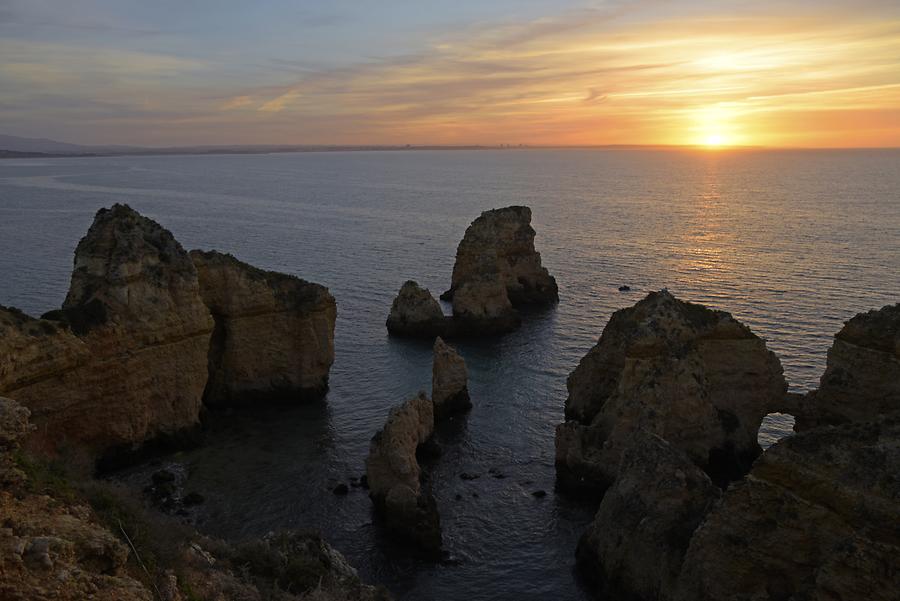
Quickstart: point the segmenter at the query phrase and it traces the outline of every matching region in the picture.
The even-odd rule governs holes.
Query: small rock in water
[[[460,474],[460,478],[463,480],[469,481],[477,479],[480,477],[480,474],[474,474],[466,472],[464,472]]]
[[[626,292],[631,290],[630,286],[626,285],[622,285],[617,289],[621,292]]]
[[[350,488],[344,483],[340,483],[331,491],[336,495],[342,496],[348,494]]]
[[[497,468],[491,468],[490,467],[489,472],[495,479],[503,479],[507,476],[503,473]]]
[[[182,501],[183,505],[187,507],[202,504],[205,500],[204,496],[199,493],[195,492],[191,492],[184,497]]]
[[[536,498],[543,498],[547,495],[546,491],[542,490],[537,490],[532,493],[532,496]]]
[[[456,494],[455,496],[455,500],[458,501],[462,500],[462,498],[463,498],[461,494]]]
[[[369,489],[368,478],[365,474],[360,477],[359,481],[360,485],[363,489]]]

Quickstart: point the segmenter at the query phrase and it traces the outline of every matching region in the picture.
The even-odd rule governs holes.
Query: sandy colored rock
[[[441,547],[440,521],[434,499],[427,487],[422,484],[423,473],[416,457],[416,450],[430,438],[434,430],[434,405],[421,393],[419,396],[391,409],[384,427],[373,437],[366,463],[366,472],[371,497],[377,509],[383,516],[389,530],[398,537],[412,541],[428,553],[436,553]]]
[[[566,422],[556,429],[556,474],[564,486],[604,489],[615,477],[622,451],[634,432],[641,428],[661,437],[685,453],[717,482],[723,483],[745,474],[761,451],[756,437],[764,415],[782,406],[787,387],[778,358],[766,348],[764,341],[727,313],[678,300],[666,291],[652,293],[633,307],[614,313],[597,344],[581,361],[567,381]]]
[[[30,444],[48,450],[75,444],[96,454],[120,445],[130,447],[160,436],[173,435],[197,424],[207,373],[207,352],[214,322],[200,297],[196,270],[189,257],[168,231],[123,204],[100,210],[87,234],[78,244],[69,293],[62,308],[36,320],[12,309],[0,309],[0,393],[26,404],[37,427]]]
[[[394,335],[423,337],[432,338],[446,333],[449,326],[449,319],[445,317],[438,302],[432,295],[428,289],[422,288],[416,281],[408,280],[403,285],[394,300],[386,324],[389,332]]]
[[[469,410],[472,406],[467,387],[467,370],[465,361],[454,348],[446,344],[439,336],[435,342],[433,350],[432,389],[432,399],[434,406],[435,419],[440,419],[449,415]]]
[[[705,474],[685,454],[657,436],[639,431],[623,454],[622,462],[615,482],[606,493],[591,526],[580,540],[576,554],[580,571],[594,586],[599,598],[656,600],[665,598],[663,592],[671,591],[681,569],[691,536],[721,493]]]
[[[721,601],[767,599],[859,600],[886,601],[896,599],[900,584],[900,445],[900,423],[895,420],[876,423],[823,427],[783,439],[760,456],[747,479],[732,485],[692,538],[675,592],[669,597],[682,601]]]
[[[289,275],[257,269],[227,254],[194,250],[190,254],[198,273],[201,297],[216,321],[209,354],[209,379],[203,398],[209,404],[233,404],[263,399],[289,400],[320,397],[327,390],[329,371],[334,359],[335,300],[325,287]]]
[[[795,430],[801,431],[822,425],[834,425],[858,421],[870,421],[886,415],[900,413],[900,303],[874,311],[856,315],[837,333],[827,356],[827,364],[818,389],[802,399],[799,407],[788,408],[796,417]]]

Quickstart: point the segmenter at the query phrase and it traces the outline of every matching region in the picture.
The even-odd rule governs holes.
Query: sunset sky
[[[158,145],[217,144],[671,144],[829,147],[900,146],[900,0],[765,2],[510,0],[374,0],[315,2],[216,0],[0,0],[0,133],[86,143]]]

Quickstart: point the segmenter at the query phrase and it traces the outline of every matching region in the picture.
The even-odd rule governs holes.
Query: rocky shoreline
[[[573,552],[580,572],[600,598],[677,601],[841,599],[894,599],[900,579],[900,304],[857,315],[836,334],[818,390],[802,395],[789,394],[780,360],[755,333],[728,313],[683,301],[663,289],[612,315],[601,336],[568,377],[564,422],[555,428],[555,458],[558,494],[597,501],[595,517]],[[297,403],[326,395],[333,356],[337,302],[325,287],[289,275],[261,270],[217,251],[186,251],[166,229],[123,204],[101,210],[76,249],[70,289],[61,308],[37,318],[0,306],[0,505],[5,519],[0,530],[0,597],[8,599],[295,599],[387,600],[388,592],[364,584],[342,556],[315,534],[276,532],[240,547],[202,537],[190,528],[179,530],[166,555],[148,543],[160,560],[151,574],[125,521],[150,519],[107,490],[98,499],[90,469],[196,429],[206,408],[274,402]],[[521,324],[521,308],[558,303],[558,287],[535,248],[530,208],[515,206],[485,212],[470,225],[458,247],[450,287],[440,298],[453,304],[448,317],[432,294],[410,279],[401,288],[385,324],[392,335],[434,339],[431,399],[423,392],[392,408],[370,444],[365,479],[378,527],[435,561],[442,557],[441,507],[433,495],[425,455],[440,456],[433,437],[436,427],[473,409],[465,358],[443,338],[477,338],[510,332]],[[757,440],[762,419],[775,411],[796,416],[795,434],[763,451]],[[76,465],[77,478],[49,480],[40,472],[61,457]]]

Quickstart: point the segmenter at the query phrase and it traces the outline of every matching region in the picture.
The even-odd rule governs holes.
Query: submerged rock
[[[434,429],[434,405],[424,394],[391,409],[384,427],[373,437],[366,463],[367,482],[375,507],[384,518],[388,530],[398,537],[413,542],[428,554],[437,554],[441,546],[440,520],[435,501],[428,487],[423,484],[423,473],[416,457],[416,450],[432,436]]]
[[[198,271],[201,296],[216,322],[209,352],[209,378],[204,395],[205,402],[212,405],[241,403],[261,399],[290,400],[320,397],[327,391],[329,371],[334,359],[335,300],[326,287],[285,274],[257,269],[227,254],[194,250],[189,254]]]
[[[202,393],[207,379],[207,354],[214,321],[201,299],[196,270],[188,255],[169,231],[125,205],[116,204],[112,208],[99,210],[90,229],[77,246],[70,288],[62,309],[37,320],[12,309],[0,308],[0,392],[28,406],[37,429],[31,438],[32,446],[54,451],[59,445],[77,446],[97,454],[114,447],[132,447],[153,438],[172,435],[198,424]]]
[[[877,423],[824,427],[783,439],[768,449],[757,461],[746,480],[733,484],[696,532],[690,544],[676,588],[666,597],[682,601],[722,601],[738,599],[859,599],[882,601],[894,600],[900,587],[900,438],[900,423],[896,419]]]
[[[720,491],[700,469],[682,452],[658,436],[639,431],[624,452],[621,465],[614,484],[607,491],[590,527],[580,540],[576,554],[580,570],[594,586],[600,598],[653,600],[665,598],[663,593],[671,590],[679,574],[692,534],[720,495]]]
[[[442,335],[446,335],[449,325],[449,320],[444,316],[440,306],[428,289],[422,288],[416,281],[408,280],[403,285],[394,300],[386,324],[389,332],[394,335],[424,337],[431,338]]]
[[[763,416],[782,405],[787,387],[778,358],[766,348],[764,341],[727,313],[678,300],[666,291],[649,294],[634,306],[614,313],[597,344],[582,360],[567,380],[566,421],[556,431],[556,460],[558,480],[564,486],[604,489],[615,477],[624,448],[639,428],[661,437],[685,453],[720,484],[744,475],[761,451],[756,438]]]
[[[446,344],[439,336],[435,342],[433,351],[432,388],[432,400],[434,404],[435,419],[440,419],[449,415],[469,410],[472,406],[467,387],[467,371],[465,361],[454,348]]]
[[[874,311],[857,314],[837,333],[827,356],[827,365],[818,389],[807,395],[796,408],[788,408],[796,417],[795,430],[802,431],[821,425],[836,425],[849,422],[868,421],[887,415],[900,413],[900,303]]]

